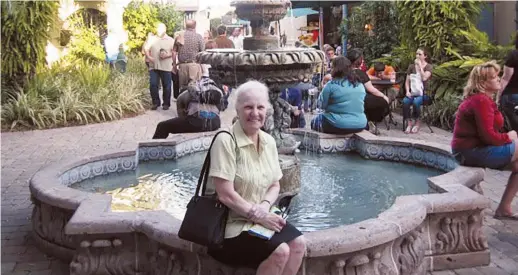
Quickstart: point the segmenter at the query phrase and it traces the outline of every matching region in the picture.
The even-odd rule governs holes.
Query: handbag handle
[[[214,142],[215,141],[217,136],[222,133],[226,133],[230,135],[234,141],[237,149],[237,143],[234,137],[230,132],[226,131],[218,131],[213,138],[209,148],[200,173],[200,177],[199,177],[197,186],[196,191],[194,196],[196,197],[205,195],[206,187],[209,175],[210,165],[210,152]],[[201,194],[199,193],[201,188]]]

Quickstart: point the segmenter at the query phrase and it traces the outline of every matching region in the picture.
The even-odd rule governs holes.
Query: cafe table
[[[388,90],[395,85],[399,84],[402,80],[394,80],[396,81],[382,79],[384,80],[371,80],[372,85],[378,88],[387,96],[388,96]],[[390,124],[392,124],[397,127],[397,122],[393,120],[392,111],[392,104],[390,104],[389,107],[389,119],[388,124],[386,121],[387,130],[390,130]]]

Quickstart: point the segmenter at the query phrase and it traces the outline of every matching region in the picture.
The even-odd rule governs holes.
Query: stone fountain
[[[373,218],[353,224],[305,233],[307,248],[299,274],[316,275],[354,275],[367,274],[378,275],[407,274],[424,275],[431,271],[489,265],[489,250],[482,226],[484,218],[483,210],[490,206],[490,201],[480,194],[480,184],[484,177],[484,169],[457,166],[449,147],[425,141],[375,136],[367,132],[344,136],[317,133],[302,129],[291,130],[292,137],[285,132],[290,123],[287,103],[279,98],[280,87],[310,78],[316,65],[324,61],[323,52],[311,49],[279,49],[277,38],[268,35],[269,21],[281,19],[286,14],[287,0],[243,0],[233,2],[238,16],[251,22],[254,36],[244,39],[244,50],[209,50],[198,55],[198,62],[212,65],[211,78],[233,87],[250,79],[263,80],[270,88],[270,99],[274,108],[265,129],[275,137],[279,148],[292,152],[298,140],[306,150],[325,153],[354,152],[368,159],[410,163],[438,169],[448,173],[428,179],[431,194],[398,196],[391,207]],[[212,136],[205,133],[176,135],[171,139],[140,142],[136,150],[118,151],[95,156],[81,156],[76,159],[59,161],[41,169],[30,179],[30,191],[34,207],[31,221],[33,226],[32,239],[46,253],[70,263],[70,275],[124,275],[147,274],[151,275],[240,274],[247,275],[256,274],[253,270],[232,268],[216,262],[207,255],[205,248],[181,239],[177,235],[182,220],[162,210],[132,211],[115,211],[112,195],[87,192],[72,188],[73,185],[96,177],[109,176],[119,177],[124,173],[135,173],[141,164],[158,161],[173,161],[187,155],[208,150]],[[300,172],[295,160],[295,169],[283,170],[284,176],[297,183]],[[280,155],[281,167],[293,167],[293,156]],[[282,192],[298,191],[296,186],[284,185]]]
[[[311,79],[317,65],[324,62],[324,52],[310,48],[279,48],[279,38],[269,34],[270,22],[282,19],[286,15],[290,0],[235,0],[230,3],[236,8],[235,12],[240,19],[249,21],[252,28],[252,36],[244,38],[243,50],[235,49],[220,49],[208,50],[199,54],[197,58],[198,64],[211,64],[210,77],[223,84],[231,87],[235,87],[251,79],[262,81],[270,88],[270,100],[273,108],[268,114],[264,129],[274,137],[280,152],[289,154],[293,153],[299,144],[292,136],[286,133],[291,121],[290,116],[290,105],[284,100],[279,97],[281,88],[292,84],[296,84],[306,79]]]

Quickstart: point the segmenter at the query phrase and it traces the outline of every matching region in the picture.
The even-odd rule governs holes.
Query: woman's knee
[[[301,235],[288,243],[288,245],[290,249],[290,253],[305,253],[306,249],[306,241],[304,237],[304,236]]]
[[[290,247],[288,244],[284,243],[282,243],[274,250],[270,256],[271,257],[272,257],[280,262],[286,262],[288,259],[290,255]]]

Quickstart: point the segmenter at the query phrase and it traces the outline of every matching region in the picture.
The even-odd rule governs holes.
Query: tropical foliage
[[[495,45],[490,42],[487,34],[478,30],[474,25],[479,18],[479,14],[483,6],[480,1],[396,1],[398,19],[401,26],[400,41],[399,45],[393,49],[390,56],[380,58],[375,60],[396,66],[400,72],[405,72],[415,58],[415,52],[417,48],[424,47],[430,51],[431,62],[434,66],[433,75],[429,85],[429,92],[435,96],[434,104],[428,107],[428,115],[425,119],[437,126],[447,129],[452,129],[455,113],[462,96],[462,90],[473,67],[489,60],[497,60],[501,65],[511,47]]]
[[[119,119],[130,115],[142,113],[145,109],[146,103],[148,99],[146,67],[140,58],[130,58],[126,73],[121,75],[118,71],[111,70],[107,65],[79,60],[75,63],[65,64],[55,64],[50,68],[36,75],[28,81],[26,87],[16,95],[11,95],[7,101],[2,105],[1,113],[2,127],[9,129],[39,129],[93,123]]]
[[[481,9],[481,1],[407,1],[396,1],[398,18],[401,28],[399,39],[404,42],[410,48],[426,47],[430,52],[431,59],[436,63],[447,61],[452,57],[454,51],[459,51],[458,45],[466,44],[466,37],[458,30],[470,30],[474,28],[479,16]]]
[[[3,50],[1,51],[2,97],[4,97],[8,87],[23,87],[26,80],[35,74],[37,70],[45,65],[45,48],[49,39],[48,30],[57,15],[58,7],[58,2],[52,1],[1,1],[1,45]]]
[[[71,39],[68,45],[68,53],[66,57],[67,59],[72,61],[77,60],[84,60],[88,62],[104,62],[105,58],[105,53],[100,38],[100,31],[98,27],[93,24],[85,24],[82,13],[78,12],[67,19],[72,27],[71,32]]]
[[[166,4],[165,5],[161,4],[145,3],[140,1],[132,1],[126,8],[123,15],[124,28],[128,33],[128,41],[127,45],[130,52],[138,52],[141,48],[150,32],[155,33],[158,22],[163,22],[166,26],[168,35],[173,36],[175,32],[181,28],[181,23],[183,20],[183,13],[176,10],[174,5]]]
[[[363,49],[365,58],[368,61],[381,57],[384,54],[390,53],[393,47],[398,44],[399,26],[395,3],[390,1],[367,1],[362,4],[354,8],[348,20],[344,20],[340,28],[343,35],[347,35],[348,43],[353,47]],[[373,29],[366,31],[365,26]]]

